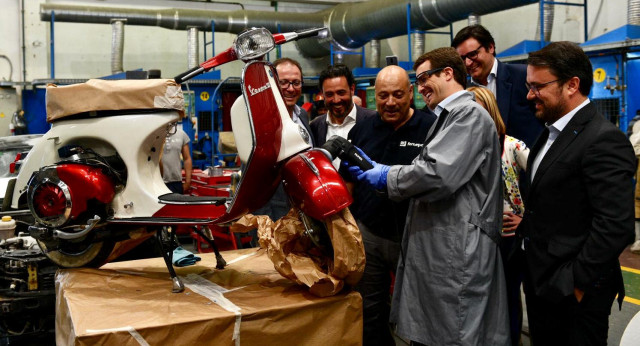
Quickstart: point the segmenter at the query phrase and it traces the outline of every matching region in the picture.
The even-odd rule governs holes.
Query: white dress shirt
[[[493,93],[496,98],[498,98],[496,85],[497,73],[498,60],[494,57],[493,65],[491,70],[488,76],[487,77],[487,83],[486,88],[487,88]],[[475,84],[482,85],[482,84],[472,78],[472,80]]]
[[[549,136],[544,146],[538,153],[533,161],[532,166],[531,181],[532,181],[541,162],[547,152],[554,142],[558,136],[575,115],[576,113],[591,101],[587,98],[585,101],[565,115],[563,116],[552,124],[545,124],[545,125],[549,131]]]
[[[355,103],[351,110],[344,118],[342,124],[333,123],[328,112],[326,116],[327,130],[326,141],[335,135],[337,135],[346,139],[350,130],[355,125],[356,121],[356,113],[357,111]],[[334,167],[338,170],[341,162],[338,158],[333,161]]]

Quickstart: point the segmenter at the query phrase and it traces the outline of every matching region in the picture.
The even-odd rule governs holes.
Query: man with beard
[[[389,327],[389,290],[391,282],[390,272],[396,272],[400,251],[400,242],[409,204],[408,200],[393,202],[385,196],[378,195],[369,185],[349,182],[352,177],[342,168],[341,173],[353,191],[354,201],[350,208],[356,220],[363,238],[366,256],[366,265],[362,278],[355,288],[363,297],[363,320],[364,324],[363,345],[394,345],[394,340]],[[429,129],[436,119],[434,114],[412,109],[413,87],[405,70],[395,65],[384,67],[378,74],[375,83],[375,96],[377,111],[377,116],[365,118],[357,122],[348,135],[349,140],[368,154],[373,160],[387,165],[410,164],[420,152]]]
[[[636,161],[632,147],[622,132],[602,116],[588,98],[593,82],[592,65],[580,47],[571,42],[555,42],[529,55],[527,70],[528,99],[535,102],[536,116],[546,123],[546,128],[531,150],[527,165],[530,169],[530,178],[523,181],[524,191],[525,215],[517,231],[522,243],[525,273],[524,285],[532,344],[539,345],[603,345],[607,344],[608,318],[616,293],[620,305],[624,297],[624,289],[618,256],[634,237],[634,210],[633,179]]]
[[[524,141],[530,147],[544,127],[534,116],[532,104],[526,101],[527,90],[524,85],[526,74],[526,66],[522,64],[504,64],[495,58],[495,41],[489,31],[481,25],[473,25],[464,28],[459,31],[452,42],[452,47],[456,48],[465,63],[468,73],[471,77],[471,84],[488,87],[496,97],[501,116],[506,128],[506,134]]]
[[[330,138],[336,135],[346,138],[350,130],[357,122],[366,117],[375,115],[375,111],[367,109],[354,105],[353,98],[355,91],[355,80],[351,72],[347,66],[342,64],[336,64],[328,67],[320,73],[319,80],[319,85],[323,94],[325,106],[328,112],[326,116],[320,116],[314,119],[310,125],[316,146],[321,146]],[[334,166],[339,167],[339,159],[335,159]]]
[[[474,101],[473,94],[465,90],[466,82],[466,68],[455,48],[446,47],[436,49],[421,56],[414,65],[418,90],[438,118],[429,131],[420,153],[411,164],[389,166],[372,161],[374,168],[363,173],[356,165],[348,169],[359,181],[385,193],[394,201],[409,200],[409,205],[391,307],[391,321],[397,323],[397,333],[417,345],[509,345],[510,341],[504,275],[498,246],[502,223],[502,196],[500,146],[495,126],[487,111]]]

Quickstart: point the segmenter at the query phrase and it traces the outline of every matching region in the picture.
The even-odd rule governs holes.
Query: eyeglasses
[[[556,82],[561,81],[561,79],[557,79],[551,81],[539,84],[530,84],[527,82],[525,82],[527,89],[531,91],[538,96],[539,96],[539,91],[544,87],[552,83]]]
[[[479,50],[484,47],[481,46],[476,49],[472,51],[467,53],[468,54],[462,55],[460,56],[463,62],[465,62],[467,58],[471,60],[475,60],[478,56]]]
[[[425,71],[417,75],[415,84],[419,86],[424,86],[429,78],[434,74],[439,72],[445,69],[447,67],[440,67],[442,68],[438,68],[430,70]]]
[[[291,81],[285,80],[279,80],[279,84],[282,89],[288,89],[290,85],[294,87],[293,88],[297,89],[301,87],[302,83],[302,81],[300,80],[295,80]]]

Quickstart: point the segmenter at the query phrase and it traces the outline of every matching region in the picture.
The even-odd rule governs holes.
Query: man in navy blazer
[[[528,163],[529,177],[522,182],[524,192],[525,215],[517,230],[520,241],[518,252],[523,255],[525,272],[524,285],[532,344],[537,345],[603,345],[607,343],[608,319],[614,298],[618,295],[619,305],[624,297],[624,287],[618,257],[634,237],[634,200],[633,181],[636,165],[634,152],[626,136],[616,127],[602,116],[588,98],[593,82],[591,63],[580,47],[571,42],[555,42],[529,55],[527,70],[528,99],[535,103],[537,117],[545,122],[546,127],[529,154]]]
[[[523,141],[530,147],[542,130],[543,126],[535,117],[533,106],[527,99],[527,90],[525,86],[526,72],[526,64],[505,64],[495,59],[495,42],[489,31],[481,25],[472,25],[461,29],[454,38],[452,45],[462,57],[471,78],[471,84],[487,87],[493,92],[496,97],[501,115],[506,128],[506,134]]]
[[[323,94],[325,105],[327,109],[327,114],[316,118],[311,121],[310,126],[315,145],[322,146],[326,141],[334,135],[338,135],[346,139],[351,128],[364,117],[377,116],[375,111],[360,107],[354,104],[353,99],[355,91],[355,80],[351,72],[348,67],[342,64],[336,64],[328,67],[320,73],[319,80],[319,85]]]

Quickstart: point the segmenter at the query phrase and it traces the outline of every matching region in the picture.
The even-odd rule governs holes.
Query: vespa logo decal
[[[250,91],[250,96],[255,96],[255,95],[264,91],[270,88],[271,88],[270,83],[267,82],[266,84],[256,89],[254,88],[250,85],[248,87],[249,93]]]

